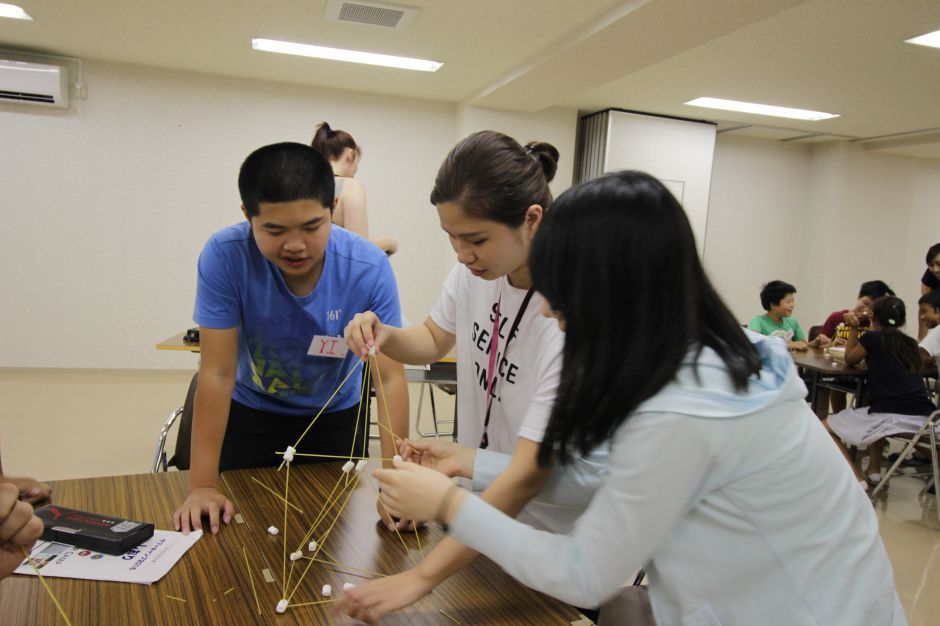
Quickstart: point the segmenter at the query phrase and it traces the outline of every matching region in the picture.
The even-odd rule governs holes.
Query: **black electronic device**
[[[71,545],[113,555],[120,555],[151,538],[154,533],[154,524],[129,520],[115,516],[110,516],[63,507],[50,504],[35,510],[35,515],[43,521],[44,526],[43,539]]]
[[[187,343],[199,343],[200,339],[200,335],[198,327],[194,327],[187,330],[182,340]]]

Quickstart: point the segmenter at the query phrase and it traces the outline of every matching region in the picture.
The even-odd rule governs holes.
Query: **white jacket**
[[[697,361],[698,380],[691,362],[683,365],[672,383],[643,404],[614,435],[608,468],[593,499],[569,535],[555,535],[522,525],[474,496],[467,498],[449,529],[454,538],[487,555],[524,584],[578,606],[600,606],[639,566],[647,569],[652,608],[659,626],[900,626],[908,624],[895,592],[893,574],[870,503],[831,439],[804,401],[805,389],[781,340],[747,333],[762,357],[763,369],[743,394],[736,393],[719,357],[707,349]]]

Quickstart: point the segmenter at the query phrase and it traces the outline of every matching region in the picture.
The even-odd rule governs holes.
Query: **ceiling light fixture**
[[[762,115],[814,121],[839,117],[838,114],[761,104],[707,97],[701,97],[684,103],[688,105]]]
[[[260,38],[252,38],[252,48],[257,50],[325,59],[420,71],[436,72],[444,63],[428,60],[341,49]]]
[[[920,36],[905,40],[908,43],[938,48],[940,48],[940,30],[932,32]]]
[[[32,20],[33,18],[21,7],[13,4],[5,3],[0,3],[0,17],[25,20]]]

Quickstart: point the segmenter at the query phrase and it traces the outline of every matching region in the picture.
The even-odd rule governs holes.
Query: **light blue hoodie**
[[[606,476],[570,535],[554,535],[519,524],[476,497],[467,498],[451,525],[451,536],[490,557],[521,582],[577,606],[598,606],[611,597],[637,568],[646,567],[653,611],[659,626],[840,626],[899,626],[907,623],[895,591],[891,566],[880,538],[872,507],[833,442],[803,400],[806,391],[782,340],[747,332],[762,360],[762,369],[743,394],[735,391],[722,360],[710,349],[703,350],[696,362],[683,363],[674,381],[644,403],[614,434]]]

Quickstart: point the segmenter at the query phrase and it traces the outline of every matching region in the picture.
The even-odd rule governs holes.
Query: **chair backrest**
[[[168,465],[173,466],[181,470],[188,470],[190,467],[190,453],[193,409],[194,405],[194,398],[198,382],[198,370],[192,377],[183,406],[183,410],[180,416],[174,453],[173,457],[169,460]]]
[[[817,338],[821,332],[823,326],[819,325],[811,326],[808,332],[807,341],[811,341]]]

